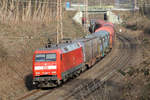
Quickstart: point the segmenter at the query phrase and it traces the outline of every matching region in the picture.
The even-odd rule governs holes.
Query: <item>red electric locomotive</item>
[[[62,81],[64,81],[69,77],[76,74],[80,69],[81,68],[84,61],[83,60],[83,55],[82,48],[78,42],[74,42],[76,43],[62,44],[60,44],[56,46],[50,47],[52,48],[47,48],[36,50],[33,57],[33,84],[37,87],[48,87],[60,85]]]

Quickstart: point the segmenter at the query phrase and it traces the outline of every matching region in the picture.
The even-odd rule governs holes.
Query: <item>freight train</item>
[[[55,87],[60,85],[64,82],[70,78],[74,77],[72,76],[77,76],[84,71],[92,66],[98,61],[106,55],[108,54],[108,53],[113,47],[114,42],[115,38],[115,33],[113,24],[111,23],[99,20],[95,20],[91,26],[92,27],[94,27],[92,33],[88,35],[83,38],[72,41],[66,43],[62,43],[55,45],[50,46],[52,47],[46,48],[42,48],[35,51],[33,57],[33,85],[36,87]]]

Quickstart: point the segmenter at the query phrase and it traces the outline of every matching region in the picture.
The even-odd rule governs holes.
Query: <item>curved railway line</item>
[[[110,74],[108,70],[108,73],[106,73],[107,75],[103,78],[102,76],[102,79],[100,75],[99,78],[102,81],[97,81],[97,80],[93,82],[92,82],[88,85],[89,86],[84,88],[88,88],[92,91],[89,92],[88,90],[87,94],[84,90],[84,92],[82,92],[86,94],[82,95],[84,97],[79,98],[81,99],[78,98],[78,100],[82,100],[81,98],[84,98],[84,100],[90,96],[88,95],[91,95],[93,91],[94,91],[100,88],[103,89],[103,84],[105,84],[105,80],[106,81],[110,79],[117,79],[118,76],[117,76],[115,72],[117,72],[117,70],[121,69],[122,71],[127,69],[129,66],[127,65],[129,65],[132,58],[135,54],[135,53],[137,46],[134,39],[129,39],[126,37],[122,36],[118,34],[119,35],[118,38],[123,44],[122,46],[121,44],[121,48],[119,53],[120,53],[120,56],[119,56],[114,59],[113,60],[112,62],[108,63],[109,67],[110,65],[111,67],[112,72]],[[116,65],[118,66],[120,67],[116,67]],[[70,99],[66,99],[64,100],[68,100]],[[123,53],[121,53],[122,50]],[[107,66],[106,64],[105,68]],[[90,84],[93,83],[93,85]],[[121,56],[122,54],[122,58]],[[96,86],[93,86],[94,85]]]
[[[90,82],[83,86],[78,90],[73,93],[69,96],[68,96],[63,100],[70,100],[71,97],[75,97],[76,99],[81,100],[84,98],[86,100],[86,97],[90,96],[88,95],[90,94],[97,89],[101,87],[102,87],[103,83],[109,79],[115,77],[115,72],[117,72],[117,70],[122,69],[123,69],[127,68],[127,64],[131,63],[130,62],[130,59],[133,55],[134,54],[133,51],[135,51],[136,47],[134,46],[135,44],[129,39],[118,34],[117,38],[121,41],[122,45],[119,46],[120,50],[118,55],[112,59],[112,61],[105,65],[104,68],[106,67],[107,69],[106,68],[102,74],[100,74]]]
[[[117,70],[121,69],[125,69],[129,66],[126,65],[130,64],[131,59],[134,55],[136,51],[136,47],[137,47],[135,42],[137,42],[132,38],[128,38],[120,34],[117,34],[117,41],[115,47],[112,51],[112,52],[107,55],[106,57],[96,64],[95,65],[95,66],[83,73],[78,77],[66,83],[61,87],[52,89],[44,90],[34,90],[30,93],[18,99],[19,100],[48,100],[45,98],[51,98],[54,100],[75,100],[73,99],[83,100],[83,99],[88,97],[90,93],[101,87],[105,81],[113,77],[115,77]]]

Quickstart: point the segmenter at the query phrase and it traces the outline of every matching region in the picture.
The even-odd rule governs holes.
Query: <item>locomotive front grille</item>
[[[38,76],[34,78],[34,81],[46,81],[57,80],[57,75],[44,75],[42,76]]]

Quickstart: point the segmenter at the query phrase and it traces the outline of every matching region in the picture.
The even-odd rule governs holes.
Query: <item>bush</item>
[[[120,69],[117,71],[122,74],[124,77],[126,74],[126,73]]]
[[[134,68],[132,67],[130,67],[129,71],[127,73],[131,76],[136,72]]]
[[[6,60],[7,58],[7,52],[3,46],[1,41],[0,43],[0,60]]]
[[[144,68],[140,70],[142,71],[140,72],[143,72],[145,76],[148,76],[149,74],[149,69]]]
[[[149,75],[149,69],[145,69],[144,71],[144,75],[147,76]]]

